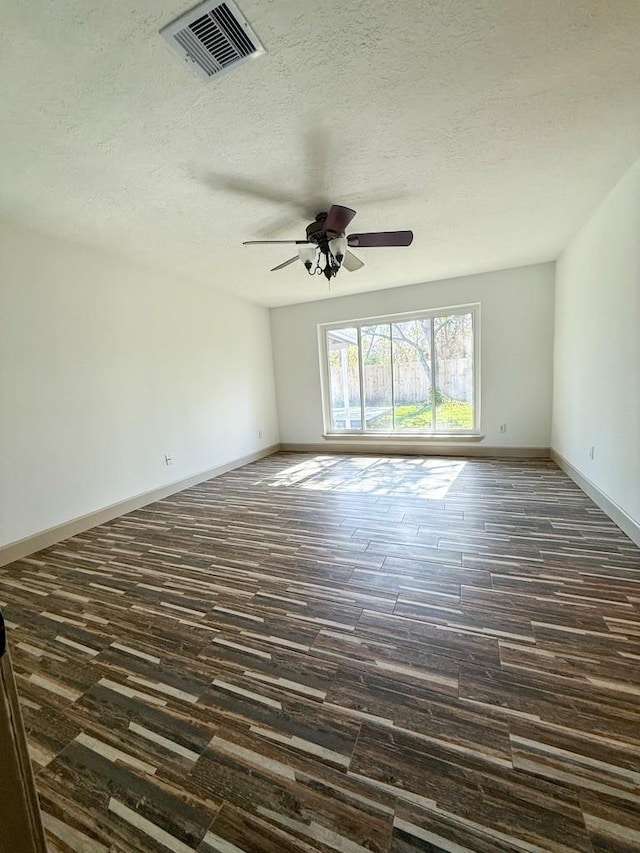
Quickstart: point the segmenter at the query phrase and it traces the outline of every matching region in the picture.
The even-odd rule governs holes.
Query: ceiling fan
[[[310,275],[322,274],[329,280],[336,276],[342,265],[349,271],[359,270],[365,264],[349,250],[350,248],[365,247],[409,246],[413,240],[413,231],[376,232],[345,234],[346,229],[356,214],[356,210],[340,205],[332,205],[328,212],[317,213],[314,221],[306,227],[306,240],[255,240],[245,241],[242,245],[273,244],[294,244],[298,246],[298,254],[275,267],[270,271],[277,271],[297,261],[301,260]]]

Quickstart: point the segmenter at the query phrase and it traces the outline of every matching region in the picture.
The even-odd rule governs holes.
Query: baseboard
[[[4,546],[0,547],[0,566],[13,562],[57,543],[63,540],[118,517],[227,472],[270,455],[279,450],[280,446],[276,444],[216,467],[121,501]]]
[[[500,446],[487,446],[470,443],[465,445],[440,443],[434,444],[403,442],[383,442],[350,440],[342,442],[331,440],[331,442],[306,444],[302,443],[281,443],[280,450],[288,452],[307,452],[327,454],[337,453],[344,454],[365,454],[378,453],[384,455],[414,455],[460,457],[494,457],[517,458],[549,458],[551,450],[547,447]]]
[[[640,525],[632,518],[617,504],[588,479],[565,458],[552,447],[550,453],[552,459],[594,502],[636,545],[640,547]]]

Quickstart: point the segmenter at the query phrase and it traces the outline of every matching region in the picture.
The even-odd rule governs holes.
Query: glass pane
[[[363,376],[365,415],[365,429],[370,430],[389,431],[393,429],[393,419],[390,324],[381,324],[361,328],[361,354],[363,365]]]
[[[469,313],[434,318],[434,334],[436,369],[436,428],[439,430],[474,429],[474,419],[473,316]]]
[[[432,429],[431,387],[431,320],[427,318],[399,322],[392,324],[392,340],[395,430],[400,431],[423,431]]]
[[[361,429],[359,365],[357,335],[357,328],[344,328],[327,331],[326,335],[329,381],[331,418],[331,426],[332,430]]]

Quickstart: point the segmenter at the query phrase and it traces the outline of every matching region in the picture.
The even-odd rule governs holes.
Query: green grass
[[[401,406],[396,406],[395,411],[395,425],[396,429],[430,429],[432,425],[432,409],[430,404],[408,404]]]
[[[458,401],[445,397],[436,407],[436,417],[438,428],[449,427],[455,429],[473,429],[473,411],[470,403]],[[432,429],[432,411],[431,404],[422,404],[418,403],[395,406],[395,428],[402,430],[417,430]],[[378,417],[369,426],[375,429],[391,428],[391,413],[387,413]]]
[[[451,427],[461,429],[474,429],[472,404],[465,402],[448,399],[436,408],[436,416],[437,422],[441,424],[447,424]]]

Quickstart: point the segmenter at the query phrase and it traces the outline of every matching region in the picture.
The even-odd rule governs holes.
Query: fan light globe
[[[343,236],[332,238],[329,242],[329,245],[331,253],[339,265],[341,265],[347,250],[347,239]]]
[[[310,273],[315,263],[318,249],[316,245],[302,245],[298,247],[298,255],[306,268]]]

